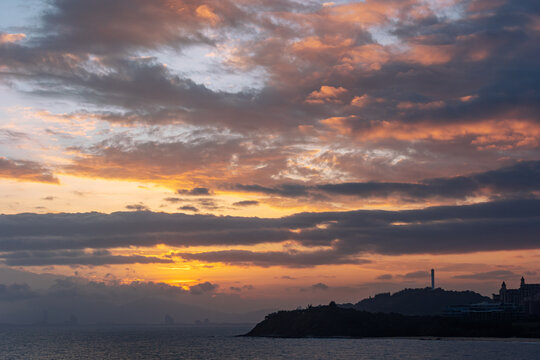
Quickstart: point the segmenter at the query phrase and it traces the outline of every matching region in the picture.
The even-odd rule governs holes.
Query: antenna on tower
[[[434,269],[431,269],[431,289],[434,290],[435,288],[435,280]]]

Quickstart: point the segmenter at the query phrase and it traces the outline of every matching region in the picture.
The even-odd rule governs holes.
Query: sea
[[[150,326],[146,325],[118,326],[8,326],[0,327],[0,359],[53,359],[57,360],[74,359],[105,359],[109,360],[126,359],[155,359],[166,360],[170,359],[233,360],[251,359],[255,360],[298,359],[330,360],[397,359],[404,360],[435,359],[460,359],[499,360],[540,359],[540,342],[524,339],[440,339],[376,338],[354,339],[324,338],[290,339],[236,337],[249,331],[250,326]]]

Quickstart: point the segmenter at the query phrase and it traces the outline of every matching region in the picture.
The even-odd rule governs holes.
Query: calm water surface
[[[131,326],[113,327],[82,326],[78,327],[0,327],[0,359],[114,359],[202,359],[206,360],[219,359],[255,359],[259,360],[282,359],[313,359],[328,360],[353,359],[357,360],[370,359],[472,359],[499,360],[540,359],[540,343],[524,341],[500,341],[385,339],[288,339],[242,338],[233,336],[249,331],[249,327],[191,327]]]

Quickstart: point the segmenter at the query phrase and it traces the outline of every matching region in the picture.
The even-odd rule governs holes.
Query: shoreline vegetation
[[[303,338],[311,337],[316,338],[405,338],[444,339],[449,338],[458,339],[516,338],[529,339],[540,339],[540,319],[531,317],[518,320],[483,320],[467,318],[456,318],[437,316],[413,316],[394,313],[373,313],[340,307],[333,302],[328,305],[288,311],[279,311],[268,315],[249,332],[242,336],[255,337]]]

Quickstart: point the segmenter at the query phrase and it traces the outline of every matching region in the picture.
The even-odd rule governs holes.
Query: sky
[[[0,8],[0,300],[14,308],[59,306],[58,293],[121,304],[148,297],[224,312],[252,311],[330,302],[354,302],[376,293],[430,285],[429,270],[435,268],[437,285],[447,289],[471,289],[487,295],[497,291],[502,280],[516,288],[522,275],[530,282],[540,282],[540,63],[540,4],[531,0],[378,0],[325,2],[312,0],[31,0],[2,0]]]

